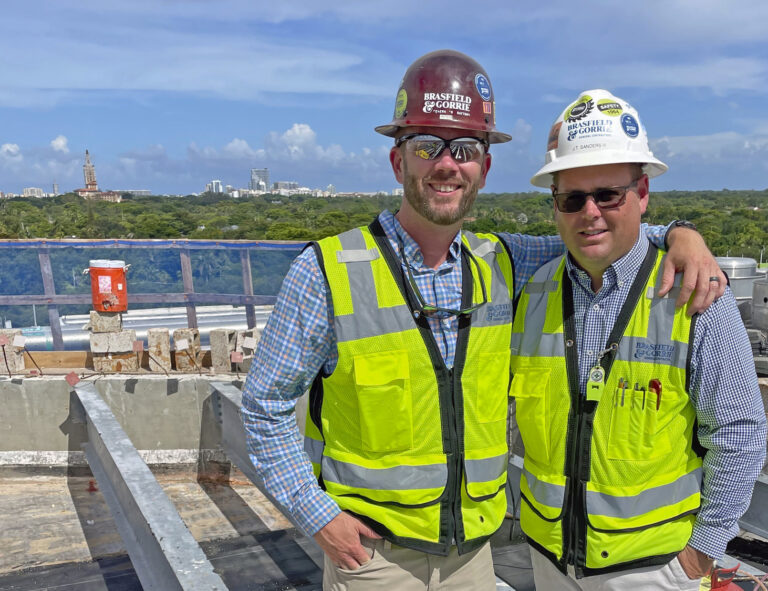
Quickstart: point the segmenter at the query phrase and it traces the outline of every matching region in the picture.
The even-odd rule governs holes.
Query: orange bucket
[[[93,307],[96,311],[105,312],[122,312],[127,310],[126,264],[121,260],[90,260],[89,265]]]

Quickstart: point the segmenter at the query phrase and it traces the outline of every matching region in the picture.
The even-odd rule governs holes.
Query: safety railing
[[[46,305],[54,350],[64,350],[64,343],[60,319],[59,306],[70,304],[88,304],[92,301],[90,293],[57,293],[52,255],[58,249],[111,249],[116,251],[114,256],[131,264],[131,255],[141,249],[178,252],[182,288],[181,292],[145,293],[132,293],[130,289],[131,281],[130,272],[128,279],[128,304],[185,304],[189,328],[197,328],[196,306],[204,304],[227,304],[244,306],[248,327],[253,328],[256,324],[255,306],[274,304],[276,295],[255,294],[252,267],[252,254],[270,251],[298,254],[305,243],[289,241],[170,240],[130,240],[118,239],[96,240],[78,240],[74,239],[58,240],[37,239],[33,240],[0,240],[0,257],[3,251],[19,251],[24,249],[36,251],[42,281],[43,293],[21,293],[0,295],[0,306]],[[222,251],[239,252],[242,284],[242,293],[209,293],[195,291],[192,258],[193,251]],[[276,275],[282,279],[282,272]]]

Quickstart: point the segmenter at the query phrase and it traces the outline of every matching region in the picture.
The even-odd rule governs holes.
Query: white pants
[[[324,564],[323,591],[495,591],[496,587],[490,544],[487,542],[478,550],[459,556],[454,545],[448,556],[437,556],[391,544],[381,539],[362,538],[362,542],[371,555],[371,560],[357,569],[351,570],[335,567],[326,555]]]
[[[573,568],[569,567],[569,576],[565,575],[538,551],[530,547],[536,591],[571,591],[699,591],[700,579],[690,580],[676,557],[670,562],[664,565],[639,568],[577,579],[573,575]]]

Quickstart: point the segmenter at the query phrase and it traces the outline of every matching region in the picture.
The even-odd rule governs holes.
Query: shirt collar
[[[644,233],[640,230],[636,242],[627,254],[613,262],[603,274],[603,283],[604,287],[610,287],[619,281],[623,284],[627,282],[632,282],[637,274],[646,256],[650,243]],[[566,269],[572,279],[583,284],[585,280],[589,286],[591,282],[588,274],[576,265],[569,253],[566,259]]]
[[[402,226],[393,213],[388,210],[385,210],[379,214],[379,220],[386,234],[396,253],[400,256],[399,248],[402,243],[405,253],[406,259],[414,264],[423,265],[423,257],[418,244],[407,232]],[[449,252],[446,263],[453,264],[459,260],[461,252],[461,231],[459,231],[453,239],[449,248]]]

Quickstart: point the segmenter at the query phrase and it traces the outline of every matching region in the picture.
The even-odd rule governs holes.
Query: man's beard
[[[463,220],[473,205],[479,190],[479,180],[467,185],[462,182],[463,188],[463,196],[454,210],[434,207],[422,190],[422,183],[426,184],[426,177],[420,179],[409,173],[405,161],[403,161],[404,183],[404,195],[409,204],[416,212],[429,221],[437,225],[448,226],[452,225]],[[438,184],[442,181],[450,184],[454,176],[443,178],[437,177],[428,177],[431,182]]]

